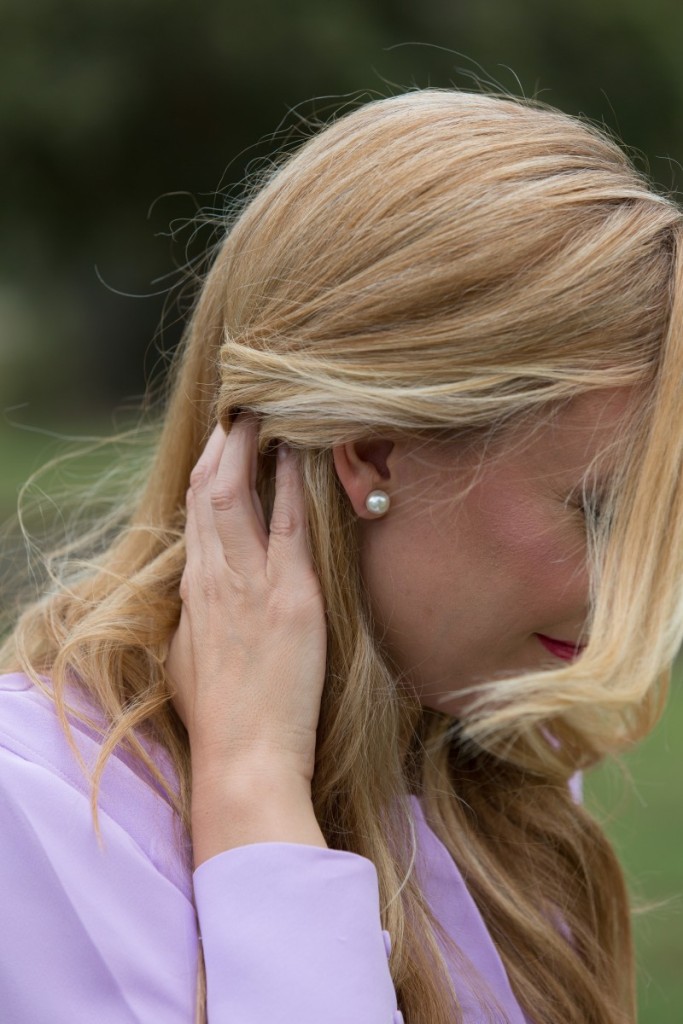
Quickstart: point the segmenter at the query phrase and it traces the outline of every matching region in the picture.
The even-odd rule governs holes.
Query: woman
[[[371,103],[331,124],[279,165],[231,224],[202,288],[180,351],[154,455],[116,531],[104,526],[97,554],[26,609],[2,651],[3,880],[21,899],[0,939],[2,992],[12,1020],[186,1021],[191,1019],[199,927],[202,945],[196,1012],[214,1024],[270,1021],[441,1024],[490,1020],[613,1024],[634,1021],[634,977],[627,896],[616,856],[569,784],[576,773],[645,735],[660,715],[682,628],[683,434],[679,413],[683,358],[681,210],[651,187],[603,132],[536,102],[429,89]]]

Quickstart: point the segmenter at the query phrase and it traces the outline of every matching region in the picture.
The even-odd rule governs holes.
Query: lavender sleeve
[[[381,930],[376,870],[370,861],[354,854],[288,843],[252,844],[211,857],[192,874],[171,807],[121,759],[112,757],[104,774],[100,815],[102,845],[93,833],[88,786],[65,742],[49,701],[15,676],[0,678],[0,998],[4,1020],[40,1024],[73,1024],[74,1020],[91,1019],[103,1024],[193,1024],[199,933],[206,962],[209,1024],[342,1024],[390,1024],[401,1020],[387,961],[386,936]],[[86,763],[93,764],[97,743],[85,733],[75,734]]]
[[[210,1024],[217,1022],[309,1024],[382,1024],[401,1020],[388,967],[386,934],[381,931],[376,870],[370,861],[354,854],[295,844],[265,843],[235,848],[205,861],[194,873],[194,885],[205,956]]]

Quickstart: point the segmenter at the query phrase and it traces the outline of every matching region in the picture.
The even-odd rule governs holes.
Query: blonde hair
[[[436,936],[439,930],[413,873],[409,792],[420,794],[427,819],[458,864],[501,954],[517,998],[530,1019],[575,1024],[635,1022],[634,976],[627,895],[618,863],[599,827],[567,791],[569,776],[643,737],[660,714],[682,629],[683,431],[679,411],[683,361],[682,213],[669,197],[658,194],[605,132],[534,101],[453,91],[427,90],[372,102],[332,123],[277,166],[229,227],[201,290],[170,378],[169,398],[143,486],[133,493],[124,520],[91,560],[26,609],[0,654],[5,667],[50,675],[60,711],[68,677],[80,679],[112,724],[93,784],[93,810],[102,766],[118,742],[130,746],[164,784],[135,733],[147,731],[167,747],[179,773],[180,793],[168,793],[187,827],[190,790],[187,738],[169,701],[163,666],[168,640],[179,618],[185,493],[189,474],[217,417],[227,425],[235,408],[252,409],[260,419],[259,489],[268,516],[272,505],[272,441],[285,439],[298,450],[305,484],[311,546],[327,605],[329,652],[313,790],[316,813],[330,845],[370,857],[379,873],[383,926],[393,934],[392,973],[407,1024],[449,1024],[462,1019]],[[602,518],[588,523],[592,607],[588,647],[575,664],[482,684],[472,711],[460,722],[420,707],[403,686],[378,638],[360,573],[353,511],[333,469],[332,446],[373,434],[440,439],[499,435],[509,423],[552,409],[590,389],[636,384],[644,397],[630,425]]]

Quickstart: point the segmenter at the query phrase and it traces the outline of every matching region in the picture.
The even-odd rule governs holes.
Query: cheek
[[[483,524],[503,578],[511,596],[528,606],[541,608],[550,601],[563,599],[574,600],[583,595],[587,586],[585,542],[579,524],[571,514],[559,504],[542,505],[511,501],[497,506]]]

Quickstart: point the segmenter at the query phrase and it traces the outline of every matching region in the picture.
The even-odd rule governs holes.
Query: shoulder
[[[0,932],[0,991],[3,997],[3,1019],[65,1023],[85,1017],[106,1024],[133,1024],[142,1020],[162,1020],[179,1024],[191,1019],[196,977],[196,926],[190,875],[177,851],[171,807],[118,757],[109,758],[103,777],[99,807],[99,839],[95,832],[90,805],[90,783],[65,736],[51,699],[20,674],[0,676],[0,876],[3,888],[2,928]],[[74,728],[74,739],[87,771],[93,766],[100,748],[96,733]]]
[[[32,806],[34,817],[46,816],[56,804],[63,814],[90,814],[91,775],[100,752],[105,723],[86,694],[75,691],[69,694],[69,708],[84,712],[93,724],[86,724],[71,713],[68,717],[78,756],[68,740],[52,699],[22,673],[0,674],[0,794],[5,815],[11,805]],[[188,894],[190,883],[188,869],[189,845],[170,804],[142,773],[133,759],[118,750],[108,759],[103,773],[98,801],[100,819],[106,821],[112,844],[123,838],[133,843],[157,869]],[[172,769],[166,753],[147,744],[148,750],[169,781],[173,781]]]

